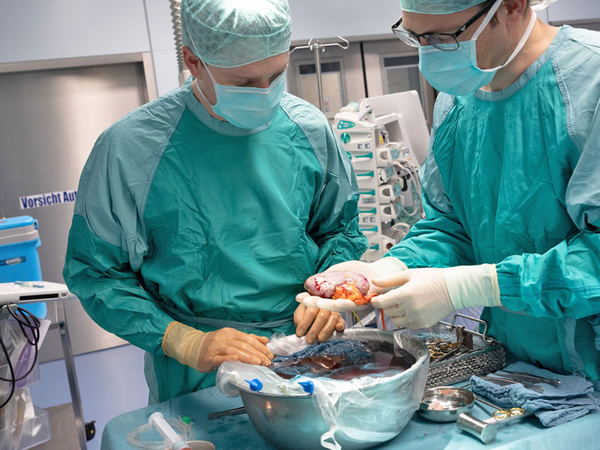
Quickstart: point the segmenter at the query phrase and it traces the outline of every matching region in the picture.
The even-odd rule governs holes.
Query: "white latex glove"
[[[383,309],[384,313],[390,317],[394,325],[414,329],[431,327],[454,311],[462,308],[480,306],[501,306],[497,275],[495,265],[484,264],[475,266],[463,266],[442,269],[436,268],[413,269],[404,271],[388,277],[372,279],[372,283],[381,288],[395,288],[384,294],[374,297],[371,303],[374,307]]]
[[[379,295],[386,290],[373,285],[372,280],[378,277],[383,277],[394,274],[400,271],[406,270],[406,265],[397,259],[388,257],[372,263],[367,263],[360,261],[349,261],[337,264],[329,268],[324,272],[337,271],[345,272],[344,271],[357,273],[366,277],[369,281],[371,285],[368,295],[375,293]],[[358,305],[351,300],[343,299],[334,300],[310,295],[307,291],[296,295],[296,301],[303,304],[307,307],[340,312],[344,312],[359,311],[368,308],[370,304],[362,305]]]

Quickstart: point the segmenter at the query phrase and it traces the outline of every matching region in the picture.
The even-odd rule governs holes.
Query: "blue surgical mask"
[[[487,15],[482,23],[475,33],[470,41],[460,42],[460,46],[457,50],[445,51],[431,46],[419,47],[420,60],[419,67],[421,72],[432,86],[439,91],[456,96],[462,96],[471,94],[490,83],[498,70],[510,64],[522,49],[532,32],[537,18],[534,12],[527,29],[513,53],[503,65],[490,69],[480,69],[477,64],[476,40],[491,20],[501,3],[497,2]]]
[[[206,65],[204,65],[212,81],[216,96],[216,104],[211,105],[212,111],[237,127],[245,129],[255,129],[263,126],[272,121],[278,110],[284,92],[286,71],[276,78],[268,88],[244,87],[224,85],[218,84],[208,69]],[[196,79],[196,86],[204,99],[210,104],[208,100],[200,88]]]

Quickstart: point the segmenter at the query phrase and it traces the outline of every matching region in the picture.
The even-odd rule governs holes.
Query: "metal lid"
[[[33,218],[29,216],[20,216],[6,219],[0,219],[0,231],[3,230],[15,228],[24,227],[34,225],[37,230],[37,221]]]
[[[39,239],[38,224],[36,220],[29,216],[23,216],[12,218],[0,220],[0,246],[30,241],[34,241]]]

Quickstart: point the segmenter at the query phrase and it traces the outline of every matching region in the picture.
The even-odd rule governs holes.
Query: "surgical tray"
[[[460,335],[472,340],[473,350],[459,355],[431,363],[426,386],[428,388],[444,385],[448,385],[468,380],[473,375],[484,375],[502,369],[506,364],[506,351],[501,343],[487,336],[487,323],[483,320],[457,313],[453,318],[452,323],[440,322],[432,332],[422,332],[413,335],[427,342],[437,339],[456,343]],[[483,324],[483,333],[469,330],[461,326],[454,325],[457,317],[461,317]],[[414,334],[403,330],[402,334]]]

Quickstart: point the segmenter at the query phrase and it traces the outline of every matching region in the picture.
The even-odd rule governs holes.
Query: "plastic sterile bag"
[[[4,346],[0,354],[0,377],[5,380],[16,380],[15,382],[9,381],[0,381],[0,404],[4,403],[12,393],[10,400],[0,411],[0,449],[7,450],[18,449],[23,440],[39,434],[42,423],[35,418],[37,414],[30,395],[29,386],[35,383],[39,378],[39,372],[34,365],[36,361],[35,346],[28,343],[27,339],[34,341],[32,329],[25,327],[21,328],[13,317],[2,318],[2,326],[0,326],[0,337]],[[52,321],[41,319],[39,323],[39,334],[38,349],[39,349]],[[10,359],[10,365],[7,359],[7,354]],[[28,333],[26,337],[23,333]]]
[[[251,389],[253,380],[259,380],[262,386],[260,392],[268,394],[301,394],[309,385],[312,392],[312,401],[317,414],[321,415],[325,431],[320,438],[321,445],[328,449],[341,449],[342,445],[368,443],[373,445],[390,440],[398,434],[410,419],[419,406],[425,386],[429,363],[429,354],[425,345],[418,339],[370,329],[359,329],[337,334],[331,339],[350,339],[362,341],[384,340],[393,342],[395,348],[405,350],[415,357],[416,361],[411,367],[400,373],[387,373],[363,376],[349,380],[336,380],[325,377],[315,378],[303,376],[298,376],[290,380],[283,379],[268,368],[235,362],[222,364],[217,374],[217,385],[221,392],[230,397],[238,395],[240,388]],[[304,349],[308,345],[304,339],[293,336],[278,336],[267,345],[274,354],[291,354]]]
[[[21,327],[14,318],[10,317],[2,320],[2,325],[0,328],[0,337],[5,348],[0,351],[0,377],[4,380],[9,380],[16,379],[15,386],[16,390],[30,385],[37,380],[32,378],[38,373],[32,371],[32,367],[36,361],[36,351],[35,346],[28,343],[28,340],[34,343],[35,339],[33,330],[25,326]],[[40,349],[51,323],[51,320],[39,319],[39,339],[37,348]],[[0,405],[6,398],[12,389],[10,381],[0,381]],[[7,359],[7,354],[9,355],[11,364],[9,366]],[[26,337],[23,333],[27,333]]]
[[[338,450],[342,448],[339,442],[341,436],[344,441],[353,443],[370,442],[385,442],[395,437],[404,427],[419,407],[425,386],[429,363],[429,355],[422,352],[416,363],[406,371],[388,378],[383,383],[381,377],[371,376],[362,377],[344,382],[341,386],[338,381],[325,378],[313,379],[314,387],[313,401],[316,401],[319,410],[330,427],[329,431],[321,436],[321,445],[325,448]],[[416,357],[420,352],[411,344],[411,340],[396,334],[395,339],[396,346],[407,350]]]
[[[305,393],[304,388],[298,383],[299,379],[289,380],[283,379],[270,369],[264,366],[252,365],[239,362],[225,362],[219,368],[217,375],[216,385],[221,392],[227,397],[235,397],[239,396],[239,387],[243,386],[252,390],[258,390],[263,393],[268,394],[300,394]],[[254,380],[259,380],[260,384],[259,388]]]
[[[34,419],[36,415],[31,397],[29,388],[25,388],[16,390],[8,404],[0,411],[0,448],[4,450],[9,450],[18,449],[23,436],[31,436],[38,432],[34,426]]]
[[[299,338],[295,335],[287,336],[283,333],[274,333],[271,337],[267,346],[274,355],[290,355],[296,352],[303,350],[311,344],[307,343],[305,337]]]

